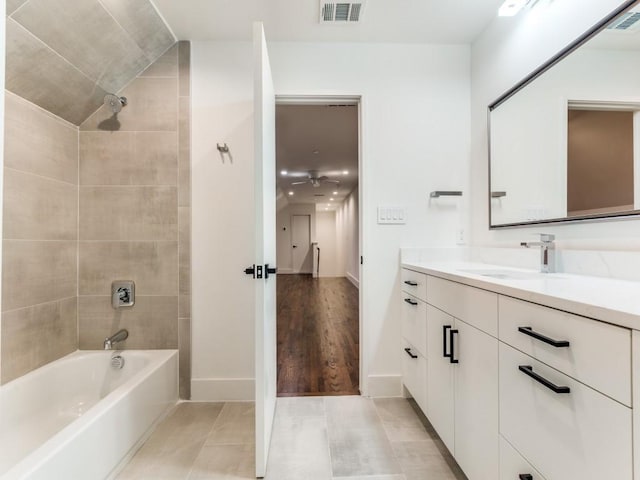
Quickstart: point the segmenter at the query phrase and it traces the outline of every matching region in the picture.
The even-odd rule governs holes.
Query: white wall
[[[359,286],[359,221],[358,198],[358,188],[355,188],[349,195],[340,206],[336,213],[337,233],[339,245],[339,258],[338,260],[345,275],[355,286]]]
[[[269,47],[276,94],[341,94],[362,95],[362,153],[361,187],[364,265],[359,285],[364,296],[363,309],[362,361],[365,369],[361,384],[365,395],[399,395],[401,370],[399,314],[399,247],[453,246],[458,227],[467,223],[461,213],[465,206],[449,199],[429,203],[429,191],[440,189],[467,190],[470,118],[469,48],[465,46],[378,44],[316,44],[270,43]],[[221,43],[193,42],[193,179],[194,222],[193,257],[194,387],[200,379],[252,377],[252,327],[249,307],[237,307],[238,299],[251,298],[249,282],[238,272],[250,262],[251,242],[241,219],[252,198],[250,188],[251,100],[251,48],[249,43]],[[407,207],[407,225],[376,225],[377,205],[402,205]],[[234,156],[234,164],[221,165],[214,144],[227,141]],[[199,399],[198,388],[194,388],[194,399]],[[234,301],[237,309],[230,313]],[[233,201],[233,212],[227,207]]]
[[[622,4],[622,0],[568,0],[558,1],[540,0],[533,9],[525,9],[516,17],[497,17],[472,46],[471,67],[472,84],[471,93],[471,121],[472,236],[474,245],[495,246],[517,246],[520,241],[532,239],[533,234],[541,231],[556,234],[558,248],[592,249],[597,250],[639,250],[637,239],[640,228],[638,220],[612,220],[596,222],[538,226],[489,231],[488,226],[488,207],[487,106],[518,82],[613,10]]]
[[[277,263],[279,273],[292,273],[292,249],[291,236],[292,230],[291,215],[310,215],[310,236],[311,242],[314,242],[317,236],[316,229],[316,208],[315,204],[290,204],[277,211],[276,220]]]

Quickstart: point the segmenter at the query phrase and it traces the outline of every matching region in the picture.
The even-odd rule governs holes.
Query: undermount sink
[[[458,271],[478,275],[492,278],[508,280],[525,280],[558,278],[553,274],[534,272],[517,271],[505,269],[461,269]]]

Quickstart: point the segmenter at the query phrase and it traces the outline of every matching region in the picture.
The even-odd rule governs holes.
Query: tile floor
[[[415,406],[403,398],[370,399],[357,396],[295,397],[278,399],[267,476],[268,480],[463,480],[464,476],[424,417],[416,413]],[[157,428],[116,479],[121,480],[205,480],[254,479],[254,408],[252,403],[205,403],[183,402]]]

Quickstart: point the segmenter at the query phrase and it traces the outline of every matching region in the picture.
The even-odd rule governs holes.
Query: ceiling
[[[161,13],[178,38],[182,40],[222,40],[226,41],[251,40],[252,22],[258,20],[264,21],[266,36],[269,41],[336,42],[373,42],[470,44],[497,15],[497,10],[504,0],[367,0],[360,23],[345,25],[320,25],[319,20],[319,0],[153,0]]]
[[[291,203],[315,203],[319,210],[334,209],[345,199],[358,183],[358,105],[329,106],[325,105],[278,105],[276,109],[276,167],[277,185]],[[294,182],[307,180],[309,170],[316,170],[319,176],[326,175],[331,180],[339,180],[339,185],[322,182],[317,188],[310,184],[298,185],[290,185]],[[283,170],[287,171],[286,175],[281,174]]]

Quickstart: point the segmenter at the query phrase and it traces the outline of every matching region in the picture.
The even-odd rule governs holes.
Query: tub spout
[[[113,335],[109,337],[104,340],[104,350],[111,350],[115,344],[123,341],[127,339],[129,335],[127,329],[121,329]]]

